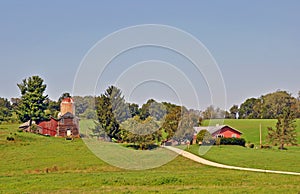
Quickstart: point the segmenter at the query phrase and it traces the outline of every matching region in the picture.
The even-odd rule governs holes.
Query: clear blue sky
[[[300,60],[300,1],[296,0],[279,1],[273,0],[231,1],[172,1],[120,1],[78,1],[74,0],[54,1],[28,1],[1,0],[0,5],[0,62],[1,66],[0,87],[0,96],[8,98],[21,96],[16,85],[24,78],[34,75],[40,75],[47,85],[47,93],[51,99],[56,99],[64,92],[72,92],[74,79],[78,66],[88,50],[98,41],[107,35],[119,29],[138,24],[163,24],[173,26],[188,32],[200,40],[209,50],[217,62],[223,75],[227,93],[227,108],[234,104],[239,104],[249,97],[258,97],[263,94],[279,89],[290,91],[295,97],[300,89],[300,78],[299,74]],[[205,99],[200,106],[205,108],[210,103]],[[190,108],[194,106],[187,101],[182,103]],[[146,86],[156,88],[155,84]],[[152,97],[157,97],[152,93]]]

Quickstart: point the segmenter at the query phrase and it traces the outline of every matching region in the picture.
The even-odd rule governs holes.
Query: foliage
[[[225,118],[226,112],[227,111],[222,110],[218,107],[216,108],[212,105],[208,107],[207,106],[206,110],[203,111],[202,114],[203,119],[220,119]]]
[[[84,111],[83,117],[87,119],[94,119],[92,120],[97,119],[97,114],[95,110],[91,109],[88,108],[85,112]]]
[[[287,106],[287,99],[289,99],[290,103],[291,101],[293,105],[291,108],[295,115],[295,117],[299,118],[300,116],[300,99],[292,97],[292,95],[285,91],[282,91],[278,90],[278,91],[264,95],[263,95],[259,98],[252,98],[246,99],[246,101],[241,104],[239,110],[238,109],[239,117],[239,118],[246,119],[253,119],[257,118],[270,119],[275,119],[281,114],[284,107]]]
[[[47,103],[48,105],[46,114],[49,118],[50,115],[54,117],[58,117],[57,116],[60,110],[60,103],[49,99],[48,98]]]
[[[211,134],[206,130],[202,130],[197,134],[196,139],[197,143],[201,143],[200,142],[203,144],[204,143],[205,145],[205,143],[209,144],[212,138]]]
[[[268,128],[268,140],[274,144],[278,144],[280,145],[279,149],[284,149],[284,145],[287,144],[297,145],[297,137],[295,122],[295,117],[293,111],[291,110],[292,104],[289,99],[285,99],[290,102],[285,105],[287,106],[280,108],[283,110],[277,110],[279,115],[277,121],[275,130],[271,127]]]
[[[237,138],[231,137],[233,138],[220,138],[220,145],[234,145],[245,146],[246,142],[245,139],[241,138]]]
[[[259,117],[259,113],[258,115],[256,107],[257,103],[259,103],[259,99],[254,98],[250,98],[245,101],[245,102],[240,105],[239,114],[239,118],[246,119],[250,119],[257,118]]]
[[[167,111],[165,105],[162,103],[157,102],[153,99],[149,99],[146,103],[142,105],[142,107],[140,111],[140,116],[142,120],[144,120],[148,117],[150,116],[156,119],[157,120],[162,120],[166,115]]]
[[[230,108],[229,112],[230,110],[230,117],[229,118],[235,119],[237,116],[238,111],[239,113],[239,109],[238,105],[234,105]]]
[[[260,106],[261,114],[261,118],[271,119],[275,119],[278,118],[279,115],[282,115],[285,107],[289,106],[294,115],[296,110],[291,106],[291,102],[294,106],[296,100],[295,98],[290,95],[292,94],[290,94],[285,91],[276,91],[276,92],[265,95],[261,97],[261,102],[262,102]]]
[[[20,103],[18,107],[17,113],[21,121],[24,122],[29,120],[38,122],[46,119],[45,109],[46,110],[48,105],[47,102],[48,96],[43,94],[45,93],[46,88],[46,84],[43,84],[44,80],[38,76],[33,76],[23,80],[22,83],[16,85],[19,87],[21,94],[21,99]]]
[[[195,114],[195,112],[186,111],[182,116],[179,122],[178,128],[177,129],[173,137],[173,139],[174,139],[180,142],[180,141],[187,140],[191,141],[193,137],[194,133],[194,131],[193,127],[197,126],[199,119],[199,115]]]
[[[168,109],[168,114],[166,116],[164,121],[162,125],[163,130],[167,133],[167,139],[171,139],[174,135],[178,128],[180,120],[181,120],[182,112],[182,108],[179,106],[170,106]]]
[[[9,101],[5,98],[0,98],[0,123],[4,121],[6,121],[6,122],[10,120],[10,118],[12,115],[12,106]]]
[[[140,111],[142,110],[139,109],[139,105],[134,103],[128,103],[129,108],[131,117],[133,117],[137,115],[140,115]]]
[[[72,97],[74,98],[75,104],[75,112],[78,117],[79,115],[84,113],[88,108],[89,107],[89,103],[86,97],[76,96]]]
[[[95,104],[97,113],[97,117],[100,125],[100,128],[104,130],[111,139],[113,138],[119,140],[120,140],[120,123],[121,123],[126,120],[130,117],[130,112],[128,107],[122,95],[121,90],[115,87],[116,86],[111,86],[106,90],[105,94],[101,94],[101,96],[95,98]]]
[[[156,122],[152,117],[148,117],[144,120],[141,120],[139,116],[135,116],[132,118],[128,119],[124,122],[121,125],[122,129],[127,131],[121,135],[125,135],[123,136],[122,140],[129,143],[133,143],[134,145],[138,145],[139,149],[143,150],[151,148],[151,146],[160,141],[162,135],[159,129],[159,125]]]

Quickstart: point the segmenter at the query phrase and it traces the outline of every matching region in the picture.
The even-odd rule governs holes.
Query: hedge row
[[[236,138],[232,137],[234,138],[221,138],[220,140],[220,144],[223,145],[236,145],[245,146],[246,142],[245,139],[241,138]]]

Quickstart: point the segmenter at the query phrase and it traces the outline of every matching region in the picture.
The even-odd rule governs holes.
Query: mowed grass
[[[248,172],[222,169],[205,166],[194,162],[182,157],[178,157],[169,163],[158,168],[140,171],[125,170],[114,167],[102,161],[92,154],[81,139],[77,139],[73,141],[67,141],[61,138],[47,137],[26,133],[17,133],[17,125],[0,125],[0,193],[34,193],[38,192],[75,193],[200,193],[298,193],[300,190],[300,176],[283,175]],[[9,142],[5,139],[11,132],[17,141]]]
[[[257,168],[261,169],[286,171],[299,172],[300,174],[300,147],[288,147],[288,150],[278,150],[277,148],[273,149],[253,149],[240,146],[220,145],[222,146],[212,146],[210,150],[204,155],[200,157],[202,157],[209,160],[220,163],[230,165],[242,167]],[[191,145],[189,151],[199,156],[199,145]]]

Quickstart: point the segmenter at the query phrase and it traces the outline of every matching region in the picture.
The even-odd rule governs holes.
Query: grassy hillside
[[[47,137],[26,133],[17,133],[17,125],[0,125],[0,193],[23,193],[46,192],[68,193],[72,192],[79,193],[105,193],[109,192],[128,193],[200,193],[296,193],[300,191],[300,177],[296,176],[269,174],[228,170],[204,166],[181,157],[179,157],[167,164],[158,168],[141,171],[124,170],[111,166],[100,160],[89,151],[81,139],[77,139],[73,141],[67,141],[61,138]],[[10,132],[15,139],[15,142],[8,142],[6,139]]]

